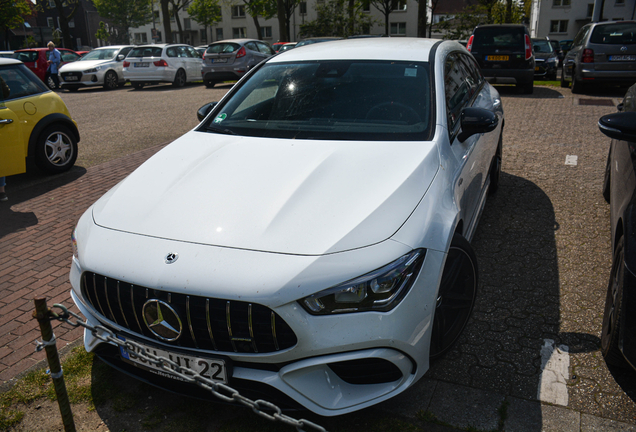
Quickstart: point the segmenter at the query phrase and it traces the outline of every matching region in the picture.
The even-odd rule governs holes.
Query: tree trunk
[[[505,19],[505,23],[512,23],[512,0],[506,0],[506,6]]]
[[[184,43],[184,38],[183,31],[180,20],[178,14],[178,10],[175,9],[174,11],[174,15],[178,30],[179,36],[179,43]]]
[[[355,23],[354,6],[355,0],[349,0],[348,5],[349,25],[348,24],[349,29],[348,30],[349,35],[353,35],[355,30]]]
[[[384,13],[385,19],[385,34],[388,38],[389,34],[389,13]]]
[[[253,15],[255,16],[252,16],[256,29],[257,33],[257,39],[262,40],[263,40],[262,31],[261,27],[258,20],[258,15]]]
[[[74,15],[78,5],[76,2],[73,9],[68,15],[65,14],[62,0],[55,0],[55,4],[59,17],[60,30],[62,31],[63,43],[63,47],[73,49],[73,41],[71,37],[70,30],[68,22]]]
[[[286,16],[285,9],[284,0],[277,0],[277,13],[279,24],[279,38],[280,42],[289,42]]]
[[[427,16],[427,12],[428,0],[418,0],[418,19],[417,36],[422,38],[426,38]],[[430,33],[429,36],[430,38]]]
[[[169,0],[161,0],[161,6],[163,23],[164,31],[164,43],[172,43],[172,32],[170,22]]]

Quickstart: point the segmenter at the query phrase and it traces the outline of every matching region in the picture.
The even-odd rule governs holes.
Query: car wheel
[[[602,194],[606,202],[610,204],[610,198],[611,176],[611,150],[610,150],[607,161],[605,170],[603,187],[602,190]]]
[[[75,136],[66,125],[56,124],[46,128],[39,136],[36,146],[35,161],[38,168],[47,173],[52,174],[63,172],[69,170],[74,164],[76,160],[78,150]]]
[[[52,90],[56,89],[56,86],[54,81],[51,77],[50,74],[47,79],[47,84],[48,88]]]
[[[185,73],[183,69],[179,69],[176,74],[173,82],[173,86],[176,87],[182,87],[185,85],[186,81],[186,77]]]
[[[561,75],[560,84],[561,88],[567,88],[569,87],[569,83],[566,81],[565,80],[565,70],[564,65],[561,70]]]
[[[215,86],[216,82],[217,81],[210,80],[206,80],[205,82],[205,86],[208,88],[213,88]]]
[[[476,256],[469,242],[459,234],[454,234],[444,268],[439,288],[433,321],[430,351],[430,359],[438,358],[448,351],[458,338],[466,325],[474,307],[478,282],[478,272]]]
[[[502,161],[502,135],[500,135],[499,141],[496,153],[492,160],[491,165],[489,172],[490,183],[488,192],[493,195],[498,190],[501,171]]]
[[[619,349],[619,339],[621,322],[624,314],[623,307],[623,290],[625,266],[624,261],[624,239],[622,236],[618,241],[614,255],[611,274],[608,286],[602,327],[601,340],[601,352],[607,363],[614,366],[623,367],[627,365]]]
[[[138,90],[143,88],[145,84],[137,82],[133,82],[132,84],[133,88]]]
[[[117,88],[118,86],[118,78],[117,74],[113,71],[108,71],[105,76],[104,79],[104,89],[107,90],[113,90]]]
[[[532,81],[528,83],[525,83],[523,86],[523,93],[526,94],[533,94],[533,90],[534,82]]]
[[[583,93],[584,89],[584,85],[581,81],[577,80],[574,72],[573,71],[572,80],[572,84],[571,89],[573,94],[579,94]]]

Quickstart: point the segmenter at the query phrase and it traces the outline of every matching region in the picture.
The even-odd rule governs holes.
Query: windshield
[[[98,50],[93,50],[83,56],[79,61],[96,60],[109,60],[113,59],[119,50],[120,49],[96,49]]]
[[[596,44],[636,44],[636,23],[631,22],[629,23],[620,23],[603,25],[599,25],[595,27],[589,42]]]
[[[377,61],[308,61],[296,63],[271,63],[263,66],[222,106],[216,107],[214,116],[209,118],[205,126],[209,132],[213,132],[248,136],[307,139],[354,140],[427,140],[431,131],[431,88],[428,63]]]
[[[533,48],[534,52],[537,53],[549,53],[553,52],[553,50],[551,44],[546,40],[532,40]]]

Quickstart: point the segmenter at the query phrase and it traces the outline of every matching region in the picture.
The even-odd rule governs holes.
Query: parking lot
[[[611,262],[609,209],[600,192],[610,140],[597,130],[598,117],[615,111],[626,89],[603,89],[587,95],[573,95],[569,89],[536,86],[533,95],[522,95],[513,87],[500,86],[505,114],[502,175],[499,192],[489,198],[473,242],[479,263],[480,281],[474,313],[458,344],[447,355],[433,364],[424,380],[396,399],[379,405],[378,409],[413,418],[418,411],[431,412],[441,422],[460,428],[497,429],[498,410],[504,402],[510,415],[507,430],[540,430],[513,422],[521,415],[544,424],[548,430],[624,430],[636,428],[636,382],[634,373],[608,368],[600,353],[600,330]],[[32,173],[8,178],[9,203],[0,203],[0,218],[9,222],[0,227],[0,253],[7,258],[0,266],[0,336],[0,361],[0,376],[5,382],[43,358],[40,354],[31,354],[36,324],[30,317],[30,302],[35,294],[46,294],[55,301],[71,305],[67,272],[70,264],[70,234],[75,222],[87,206],[163,145],[197,125],[196,110],[207,102],[219,100],[231,86],[222,84],[213,89],[194,84],[181,89],[159,86],[135,90],[128,86],[115,91],[89,90],[60,94],[78,125],[82,139],[76,167],[68,173],[51,178]],[[72,342],[81,336],[79,330],[65,331],[56,329],[59,341]],[[38,262],[27,268],[23,260]],[[25,259],[21,260],[15,254],[21,250]]]

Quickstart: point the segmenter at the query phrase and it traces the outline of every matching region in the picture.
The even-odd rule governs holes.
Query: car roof
[[[271,62],[325,60],[385,60],[408,61],[417,61],[428,62],[431,48],[441,41],[432,39],[418,38],[363,38],[361,39],[347,39],[339,40],[328,43],[321,43],[306,45],[300,49],[289,50],[272,58]]]
[[[237,38],[235,39],[227,39],[211,43],[208,46],[216,44],[225,43],[239,43],[239,44],[253,41],[256,42],[264,42],[256,39],[242,38]]]
[[[22,62],[16,59],[0,57],[0,66],[16,64],[22,64]]]
[[[111,45],[109,46],[104,46],[95,48],[92,50],[110,49],[118,49],[128,47],[132,47],[132,45]],[[89,52],[91,51],[86,51]]]
[[[37,47],[35,48],[28,48],[16,50],[15,52],[19,52],[38,51],[43,51],[48,50],[48,47]],[[55,49],[62,50],[70,51],[75,52],[74,50],[69,49],[61,47],[55,47]]]

